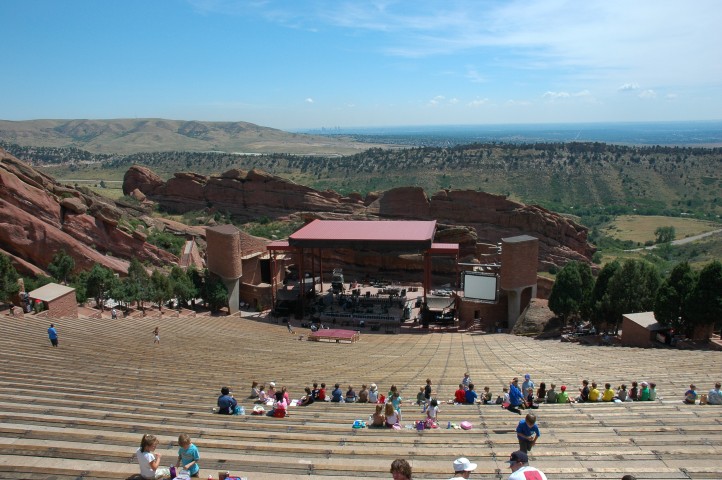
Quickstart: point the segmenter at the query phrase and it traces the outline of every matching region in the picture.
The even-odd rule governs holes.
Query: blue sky
[[[187,120],[244,121],[282,129],[369,126],[683,120],[722,119],[722,4],[716,0],[597,1],[593,0],[498,1],[234,0],[1,0],[0,11],[2,25],[0,93],[0,119],[19,120],[50,118],[163,118]]]

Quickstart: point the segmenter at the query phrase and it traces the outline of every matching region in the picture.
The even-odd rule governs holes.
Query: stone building
[[[39,301],[44,304],[48,317],[57,319],[64,318],[78,318],[78,308],[74,288],[54,283],[50,283],[28,293],[31,300],[35,302]]]

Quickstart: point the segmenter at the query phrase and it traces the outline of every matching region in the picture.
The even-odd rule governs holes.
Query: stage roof
[[[431,248],[436,227],[436,221],[342,221],[320,220],[316,219],[289,236],[288,246],[298,248],[336,248],[402,250],[426,250]],[[279,246],[278,242],[274,242],[267,247],[272,250]]]

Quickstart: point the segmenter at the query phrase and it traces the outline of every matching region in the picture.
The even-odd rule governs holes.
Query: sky
[[[181,120],[243,121],[286,130],[339,127],[713,120],[722,119],[722,4],[717,0],[601,0],[463,0],[413,1],[369,0],[1,0],[0,9],[2,74],[0,78],[0,120],[60,119],[161,118]]]

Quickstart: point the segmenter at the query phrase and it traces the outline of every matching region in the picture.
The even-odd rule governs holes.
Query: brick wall
[[[63,318],[78,318],[78,309],[75,292],[74,290],[62,296],[51,301],[47,302],[48,312],[47,317],[58,319]]]
[[[242,275],[242,266],[241,237],[240,232],[234,225],[225,225],[218,227],[211,227],[206,229],[207,253],[207,265],[209,270],[219,276],[226,279],[239,279]]]
[[[500,287],[506,290],[512,290],[518,288],[537,284],[538,246],[538,239],[528,236],[520,236],[502,239]]]

